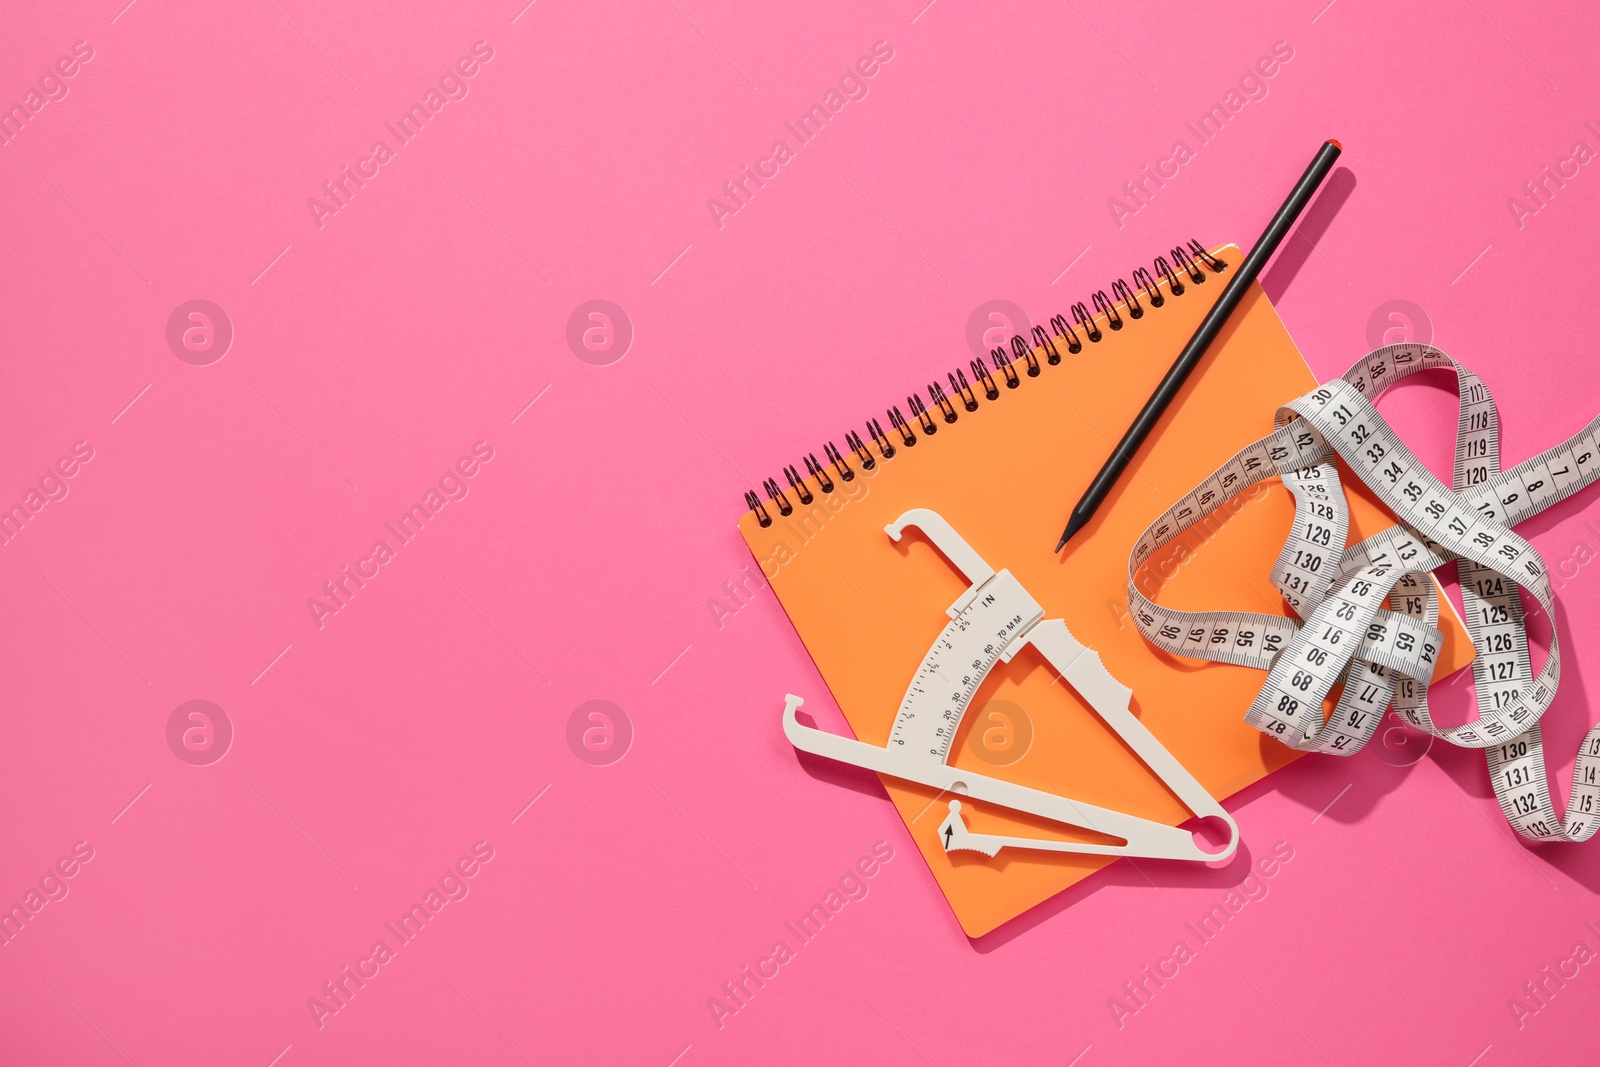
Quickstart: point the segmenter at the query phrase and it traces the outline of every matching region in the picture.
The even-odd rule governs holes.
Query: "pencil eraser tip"
[[[1342,143],[1335,139],[1328,139],[1327,143],[1342,151]]]

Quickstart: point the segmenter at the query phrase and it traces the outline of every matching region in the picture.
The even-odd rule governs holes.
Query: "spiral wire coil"
[[[1018,388],[1023,378],[1039,377],[1044,364],[1058,366],[1065,355],[1075,355],[1151,312],[1165,306],[1168,297],[1182,297],[1191,285],[1199,285],[1228,267],[1193,239],[1154,259],[1153,270],[1141,267],[1132,271],[1132,284],[1118,277],[1109,290],[1095,290],[1088,304],[1078,301],[1065,313],[1050,317],[1050,330],[1034,325],[1030,337],[1014,334],[1009,353],[1003,345],[991,349],[989,365],[977,358],[947,374],[948,390],[938,380],[928,385],[926,402],[916,392],[907,396],[908,419],[898,404],[887,408],[888,434],[876,417],[866,420],[865,437],[852,429],[845,434],[848,452],[827,441],[822,462],[812,452],[803,457],[804,476],[794,464],[783,469],[787,492],[775,477],[763,480],[766,503],[754,489],[746,491],[743,498],[762,528],[772,525],[774,510],[780,518],[792,514],[796,506],[810,506],[817,496],[806,482],[812,481],[824,495],[857,477],[851,458],[866,472],[895,457],[900,448],[913,448],[921,437],[933,437],[942,426],[956,423],[961,413],[977,412],[981,401],[996,402],[1004,391]],[[1104,317],[1106,329],[1101,329],[1096,320]]]

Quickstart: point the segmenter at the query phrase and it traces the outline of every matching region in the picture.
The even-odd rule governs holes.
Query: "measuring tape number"
[[[1133,618],[1148,641],[1173,654],[1263,669],[1268,675],[1245,720],[1294,749],[1350,755],[1367,744],[1390,705],[1415,727],[1456,746],[1484,749],[1495,794],[1510,824],[1529,841],[1586,841],[1600,826],[1600,727],[1591,728],[1579,749],[1566,816],[1558,819],[1548,784],[1539,721],[1557,692],[1561,661],[1548,571],[1537,551],[1511,528],[1600,478],[1600,417],[1573,437],[1511,469],[1501,470],[1498,413],[1488,389],[1476,374],[1429,345],[1394,345],[1372,351],[1341,377],[1278,409],[1274,432],[1243,449],[1149,525],[1129,555],[1128,596]],[[1298,618],[1241,611],[1184,612],[1157,605],[1138,590],[1133,579],[1143,563],[1243,491],[1277,476],[1296,502],[1294,528],[1275,564],[1272,582]],[[1372,404],[1380,393],[1414,373],[1435,368],[1454,369],[1461,399],[1452,489],[1435,477],[1406,447]],[[1473,667],[1478,718],[1461,726],[1440,728],[1429,715],[1427,693],[1441,642],[1435,588],[1427,574],[1455,560],[1466,620],[1477,654]],[[1391,509],[1401,523],[1347,548],[1348,512],[1335,456]],[[1548,659],[1536,676],[1531,666],[1521,590],[1531,593],[1551,621]],[[1331,715],[1324,719],[1325,698],[1338,685],[1344,686]]]

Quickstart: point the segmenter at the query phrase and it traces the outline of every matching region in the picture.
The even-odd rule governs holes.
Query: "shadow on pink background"
[[[117,0],[8,11],[0,103],[17,102],[0,156],[6,212],[0,498],[28,515],[0,556],[5,626],[0,902],[24,907],[0,953],[0,1062],[21,1064],[794,1063],[1148,1063],[1186,1049],[1194,1062],[1527,1064],[1588,1047],[1600,974],[1546,982],[1581,942],[1600,950],[1600,851],[1516,845],[1496,809],[1479,756],[1440,748],[1306,759],[1238,798],[1242,858],[1223,870],[1125,862],[978,943],[964,938],[877,786],[809,776],[777,728],[785,691],[805,692],[824,726],[840,723],[771,593],[728,601],[751,561],[735,529],[744,489],[967,357],[968,316],[1000,298],[1042,321],[1182,240],[1250,242],[1323,137],[1343,140],[1342,170],[1263,280],[1318,376],[1335,376],[1386,331],[1427,331],[1496,390],[1511,463],[1576,432],[1595,412],[1592,257],[1600,180],[1588,158],[1535,202],[1523,186],[1600,144],[1599,15],[1583,4],[1179,4],[726,6],[687,1],[330,6],[287,0],[208,6]],[[1525,527],[1555,572],[1568,661],[1545,737],[1566,758],[1590,722],[1589,678],[1600,662],[1600,507],[1589,492]],[[1384,404],[1412,445],[1437,467],[1449,461],[1454,395],[1416,386]],[[866,858],[875,872],[812,941],[786,928]],[[1190,929],[1268,855],[1277,874],[1208,941]],[[833,89],[840,107],[806,142],[788,129]],[[1182,941],[1195,957],[1159,986],[1143,977]],[[1542,980],[1547,995],[1519,1019],[1508,1003]],[[1229,118],[1204,141],[1191,128],[1217,103]],[[623,310],[596,321],[573,313],[594,299]],[[1168,161],[1137,202],[1123,188]]]

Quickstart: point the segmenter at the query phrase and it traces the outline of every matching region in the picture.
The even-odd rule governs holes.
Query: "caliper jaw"
[[[907,526],[916,526],[969,583],[969,587],[946,612],[949,617],[955,619],[972,601],[984,585],[997,573],[950,525],[942,516],[932,510],[919,508],[906,511],[894,522],[885,527],[885,531],[894,542],[899,543]]]

